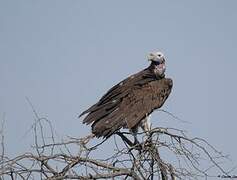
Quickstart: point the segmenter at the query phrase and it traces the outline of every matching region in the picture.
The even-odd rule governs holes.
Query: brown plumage
[[[171,91],[173,83],[171,79],[165,78],[164,74],[165,66],[161,67],[164,68],[161,73],[157,72],[157,64],[158,60],[150,60],[152,61],[150,66],[136,74],[132,75],[119,83],[113,87],[95,104],[81,114],[80,118],[82,115],[89,114],[84,118],[83,123],[90,124],[92,123],[92,133],[99,137],[104,137],[106,138],[110,136],[120,129],[123,128],[133,129],[137,129],[143,119],[147,117],[150,114],[156,109],[161,107],[164,103],[168,97]],[[165,62],[163,59],[163,65]]]

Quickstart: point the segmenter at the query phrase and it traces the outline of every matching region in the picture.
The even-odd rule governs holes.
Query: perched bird
[[[165,78],[165,72],[166,68],[165,63],[165,58],[162,52],[155,52],[148,55],[148,60],[150,61],[150,65],[143,70],[135,74],[130,76],[116,85],[109,89],[107,93],[101,97],[101,99],[95,104],[80,114],[79,117],[87,114],[82,123],[88,124],[92,124],[92,132],[95,136],[107,138],[116,133],[122,128],[128,128],[134,135],[136,141],[137,141],[136,134],[138,132],[138,128],[141,127],[145,131],[149,131],[151,127],[149,120],[149,115],[156,109],[161,107],[164,103],[168,97],[171,92],[173,84],[172,79],[168,78]]]

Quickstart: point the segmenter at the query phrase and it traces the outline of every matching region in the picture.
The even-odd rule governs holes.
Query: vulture
[[[126,128],[130,130],[133,134],[136,142],[136,133],[138,132],[138,128],[141,127],[145,132],[149,132],[151,128],[149,120],[149,115],[155,110],[163,105],[171,92],[173,84],[172,79],[165,77],[165,72],[166,68],[165,63],[165,58],[162,52],[153,52],[148,55],[148,61],[150,61],[150,65],[143,70],[137,73],[130,76],[108,90],[101,98],[98,102],[90,107],[79,115],[79,117],[86,115],[82,122],[88,125],[91,124],[92,129],[92,133],[97,137],[102,137],[107,138],[116,133],[122,128]]]

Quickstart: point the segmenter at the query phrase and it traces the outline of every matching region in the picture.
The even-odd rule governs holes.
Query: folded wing
[[[146,69],[138,73],[129,77],[123,81],[111,88],[96,104],[92,106],[81,114],[80,116],[87,114],[82,123],[91,124],[92,122],[92,132],[98,137],[102,136],[107,138],[122,127],[130,129],[134,127],[145,117],[150,114],[153,110],[158,108],[162,106],[169,95],[171,91],[172,87],[172,80],[167,78],[163,78],[158,80],[149,70],[150,69]]]

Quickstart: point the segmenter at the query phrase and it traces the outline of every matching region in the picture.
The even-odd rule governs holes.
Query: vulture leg
[[[142,149],[142,145],[141,144],[138,140],[137,136],[138,130],[138,126],[136,126],[136,127],[130,130],[134,138],[134,141],[133,146],[137,148],[135,149],[141,150]]]
[[[134,141],[133,146],[138,145],[141,143],[138,141],[137,134],[137,130],[133,131],[132,129],[132,134],[134,138]]]
[[[150,135],[149,134],[151,130],[151,127],[150,116],[151,115],[147,116],[141,121],[140,125],[142,129],[146,134],[146,135]]]
[[[140,151],[142,148],[141,144],[139,142],[135,133],[133,133],[134,138],[134,142],[130,141],[124,134],[120,132],[116,132],[116,134],[120,136],[123,141],[131,147],[134,147],[132,148],[136,149]]]

